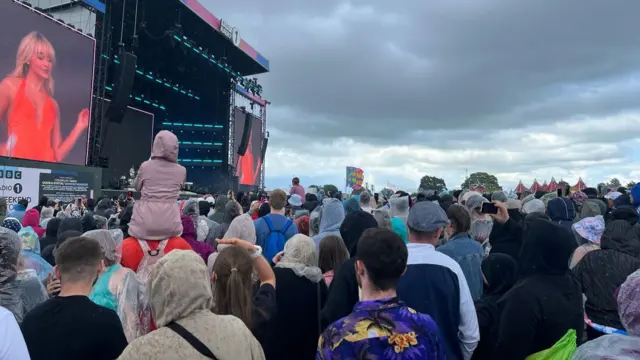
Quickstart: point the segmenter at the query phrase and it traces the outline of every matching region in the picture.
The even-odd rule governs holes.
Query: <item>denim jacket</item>
[[[483,250],[482,245],[475,241],[466,233],[459,233],[450,238],[446,243],[438,247],[437,251],[449,256],[459,264],[465,276],[473,299],[475,301],[481,298],[483,291],[483,282],[481,266],[483,258]]]

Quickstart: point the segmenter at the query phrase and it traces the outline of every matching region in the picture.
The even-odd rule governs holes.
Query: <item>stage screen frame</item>
[[[54,161],[54,151],[40,151],[35,155],[16,156],[8,150],[16,151],[15,147],[20,146],[19,137],[9,141],[8,118],[9,109],[0,117],[0,146],[8,156],[14,158],[84,166],[87,162],[92,106],[96,48],[95,39],[35,9],[14,1],[2,1],[0,5],[0,28],[5,30],[2,34],[17,34],[17,36],[0,35],[0,48],[13,50],[0,54],[0,82],[16,69],[16,55],[19,43],[33,31],[41,33],[52,45],[55,51],[56,60],[50,71],[55,84],[53,95],[49,97],[57,103],[59,125],[62,144],[70,136],[78,123],[86,121],[86,128],[76,131],[77,137],[74,144],[63,159]],[[42,111],[55,112],[56,106],[46,99]],[[44,129],[50,133],[55,129],[55,119]],[[28,130],[17,129],[27,134],[29,128],[24,127]],[[39,160],[33,156],[42,156]],[[13,88],[15,92],[21,90]],[[13,101],[9,106],[14,106]],[[45,135],[40,139],[46,139]]]
[[[255,169],[255,175],[253,183],[247,183],[246,178],[243,178],[244,173],[241,165],[239,162],[239,158],[237,151],[242,138],[244,127],[246,111],[238,107],[234,107],[234,128],[235,132],[234,141],[234,157],[235,175],[238,176],[239,181],[239,185],[250,186],[256,186],[260,184],[262,173],[262,163],[261,158],[263,135],[263,126],[262,119],[253,114],[249,113],[252,119],[252,125],[251,130],[252,134],[250,146],[247,147],[247,152],[248,154],[251,148],[251,155],[253,158],[253,164],[252,168]],[[256,134],[260,136],[255,137]]]

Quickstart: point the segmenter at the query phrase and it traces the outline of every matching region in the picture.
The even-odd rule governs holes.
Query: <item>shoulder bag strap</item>
[[[264,220],[266,224],[270,233],[274,231],[273,229],[273,225],[271,221],[268,217],[269,216],[265,216],[261,218]]]
[[[198,339],[191,333],[183,327],[175,322],[173,322],[167,325],[167,327],[174,331],[178,335],[186,341],[197,351],[204,356],[214,360],[218,360],[218,359],[209,348]]]
[[[289,228],[293,223],[294,222],[290,219],[287,219],[283,228],[281,232],[285,235]]]
[[[322,336],[321,312],[321,288],[320,281],[324,281],[324,279],[321,279],[317,284],[317,311],[318,331],[318,336]]]

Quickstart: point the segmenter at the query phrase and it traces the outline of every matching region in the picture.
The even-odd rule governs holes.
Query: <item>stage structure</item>
[[[265,157],[268,143],[267,118],[267,107],[270,103],[248,91],[237,83],[234,92],[233,90],[230,102],[229,138],[231,139],[228,155],[228,162],[234,165],[234,175],[238,176],[238,189],[242,191],[253,191],[265,188]],[[252,156],[254,156],[259,164],[258,177],[254,183],[242,182],[242,172],[238,165],[237,142],[241,141],[244,123],[246,114],[250,114],[254,122],[258,121],[260,125],[255,124],[251,127],[252,145]],[[259,128],[261,132],[261,139],[255,139],[255,130]]]
[[[232,122],[234,102],[247,101],[247,109],[253,108],[262,122],[262,137],[266,137],[266,106],[268,102],[262,98],[262,87],[253,75],[269,72],[269,61],[242,39],[240,31],[227,21],[216,17],[195,0],[30,0],[48,11],[51,15],[77,27],[93,29],[97,43],[95,71],[94,97],[112,100],[122,96],[123,85],[131,59],[126,53],[136,54],[128,105],[154,115],[154,132],[169,130],[178,136],[180,143],[179,163],[187,168],[187,181],[193,183],[193,190],[201,193],[220,192],[236,187],[235,167],[228,156],[234,149]],[[89,164],[93,166],[110,167],[110,158],[103,145],[106,137],[119,137],[106,115],[105,102],[98,101],[93,108],[89,145]],[[256,187],[264,187],[264,165]],[[112,182],[112,178],[102,182]]]

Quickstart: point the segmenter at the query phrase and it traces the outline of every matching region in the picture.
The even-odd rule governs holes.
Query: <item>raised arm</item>
[[[271,267],[266,259],[262,256],[253,256],[253,262],[254,268],[259,278],[261,285],[267,284],[271,284],[275,289],[276,283],[275,275]],[[257,251],[254,245],[247,241],[239,239],[220,239],[217,244],[222,244],[238,246],[245,248],[250,254],[254,254]]]
[[[66,139],[62,140],[60,125],[60,115],[58,103],[54,102],[55,104],[56,114],[54,122],[53,137],[53,150],[57,161],[62,161],[68,154],[84,131],[88,127],[90,114],[88,109],[81,110],[78,116],[76,124]]]

